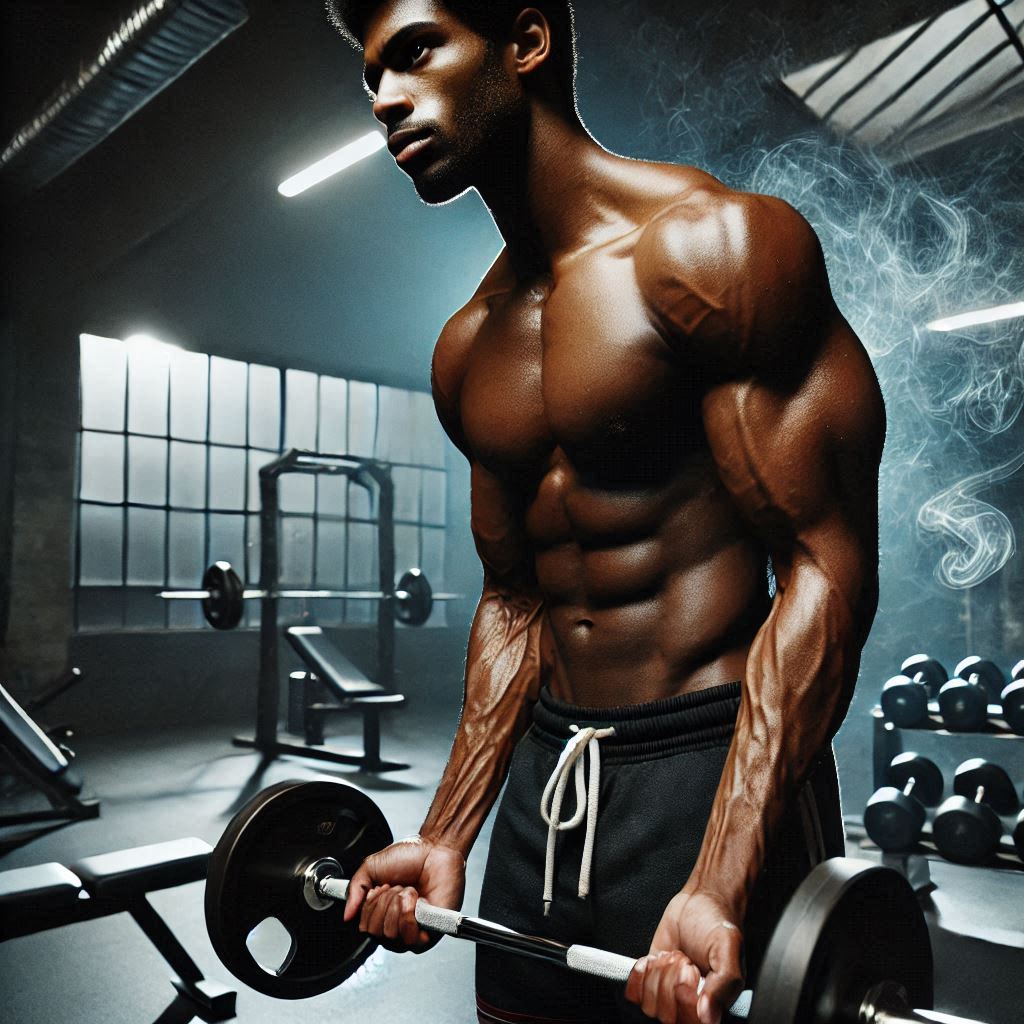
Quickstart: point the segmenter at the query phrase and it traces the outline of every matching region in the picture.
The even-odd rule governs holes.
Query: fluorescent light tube
[[[279,193],[287,197],[293,197],[383,148],[387,142],[381,132],[373,131],[316,162],[302,171],[287,179],[278,186]]]
[[[929,322],[926,326],[929,330],[945,332],[957,330],[968,327],[1024,316],[1024,301],[1021,301],[965,313]]]

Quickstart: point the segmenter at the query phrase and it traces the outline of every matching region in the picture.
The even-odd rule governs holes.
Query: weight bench
[[[19,774],[48,799],[52,808],[0,815],[0,827],[58,820],[80,820],[98,817],[99,801],[79,799],[83,783],[77,773],[71,768],[67,748],[58,747],[4,688],[0,685],[0,744]]]
[[[331,714],[353,711],[361,712],[363,721],[363,752],[332,752],[330,760],[357,765],[369,773],[406,769],[410,765],[385,760],[380,757],[380,713],[405,703],[404,695],[389,690],[370,680],[315,626],[297,626],[286,628],[286,638],[308,669],[289,674],[289,730],[303,736],[307,746],[321,746],[324,742],[324,719]],[[334,702],[324,701],[329,695]]]
[[[235,992],[218,983],[206,980],[183,946],[146,897],[147,893],[205,879],[211,847],[199,838],[187,838],[85,858],[69,866],[53,862],[0,872],[0,941],[123,912],[129,913],[173,970],[172,984],[201,1018],[208,1021],[223,1021],[235,1016]]]

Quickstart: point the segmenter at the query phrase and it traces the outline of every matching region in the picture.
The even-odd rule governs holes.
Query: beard
[[[411,175],[414,187],[422,201],[431,205],[445,203],[461,195],[469,189],[497,180],[504,181],[511,175],[515,155],[519,148],[528,105],[522,93],[510,79],[502,66],[500,52],[489,44],[472,90],[456,110],[451,132],[436,131],[441,155],[427,164],[420,172]]]

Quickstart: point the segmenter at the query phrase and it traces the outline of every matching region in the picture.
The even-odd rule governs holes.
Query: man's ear
[[[512,29],[513,56],[516,72],[522,75],[530,74],[543,64],[550,56],[552,43],[550,26],[544,14],[536,8],[525,8],[518,15]]]

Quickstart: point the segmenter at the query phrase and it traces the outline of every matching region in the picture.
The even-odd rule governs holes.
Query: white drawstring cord
[[[597,819],[600,777],[600,765],[599,740],[616,734],[614,728],[597,729],[590,727],[583,729],[574,724],[569,727],[574,734],[566,744],[545,787],[540,808],[542,818],[549,827],[545,859],[544,902],[544,915],[548,916],[553,898],[556,833],[577,828],[586,816],[587,824],[580,873],[578,892],[579,898],[584,898],[589,894],[591,866]],[[564,794],[570,772],[574,768],[577,807],[573,817],[564,821],[559,820]],[[584,781],[584,754],[590,750],[591,768],[588,786]]]

